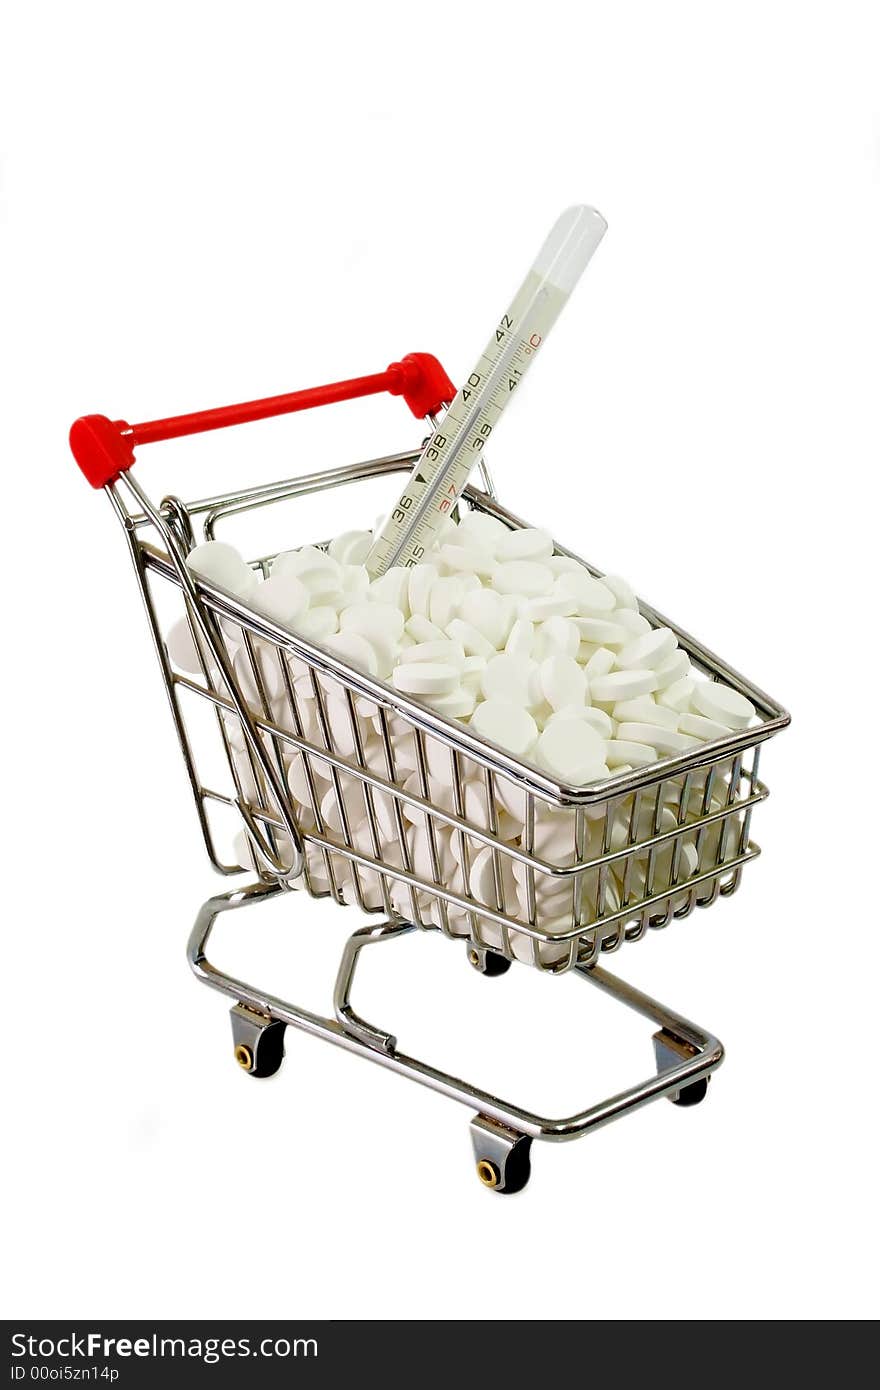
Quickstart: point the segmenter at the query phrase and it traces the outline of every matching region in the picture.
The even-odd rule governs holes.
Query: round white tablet
[[[605,742],[591,726],[581,719],[560,720],[548,726],[539,736],[536,747],[536,757],[539,764],[557,778],[579,785],[592,780],[599,776],[605,763]]]
[[[459,672],[458,667],[449,663],[416,662],[401,664],[394,668],[391,677],[393,685],[402,692],[417,695],[442,695],[450,693],[459,686]]]
[[[378,601],[368,601],[355,604],[343,610],[340,615],[339,622],[341,630],[358,632],[368,637],[377,636],[393,644],[399,640],[404,630],[404,616],[394,605]]]
[[[717,721],[701,715],[690,713],[683,713],[680,718],[679,725],[681,732],[692,735],[701,741],[714,741],[728,737],[732,731],[729,727]]]
[[[582,669],[572,657],[561,653],[544,658],[540,666],[540,678],[542,691],[549,705],[555,710],[560,710],[566,706],[585,702],[587,695],[587,681]]]
[[[470,544],[476,544],[482,549],[494,553],[495,548],[508,533],[508,529],[501,521],[482,512],[473,511],[468,513],[462,518],[457,531],[462,540]]]
[[[577,602],[571,595],[551,593],[526,600],[525,607],[525,616],[534,621],[543,621],[554,616],[565,617],[572,616],[577,610]]]
[[[492,642],[479,630],[471,623],[462,618],[454,618],[447,626],[447,631],[450,638],[459,642],[467,656],[480,656],[487,660],[496,654],[496,649]]]
[[[575,622],[568,618],[560,616],[554,616],[541,623],[537,631],[537,643],[540,655],[549,656],[558,652],[572,658],[576,656],[580,643],[580,636]]]
[[[394,566],[369,584],[368,596],[370,600],[389,604],[399,609],[405,617],[409,615],[409,602],[408,598],[409,572],[407,568],[400,566]]]
[[[635,768],[657,760],[657,750],[652,746],[638,742],[612,739],[606,742],[606,760],[609,767],[615,768],[622,764],[628,764]]]
[[[437,695],[426,694],[422,697],[426,703],[437,712],[451,719],[466,720],[473,712],[476,705],[476,695],[473,689],[463,684],[447,694]]]
[[[539,702],[541,694],[537,664],[528,658],[501,653],[490,657],[481,676],[481,688],[486,699],[513,703],[525,708]]]
[[[576,601],[579,615],[588,616],[608,617],[615,608],[615,598],[611,591],[580,566],[578,569],[564,572],[557,577],[553,588],[556,594],[570,596]]]
[[[246,563],[236,548],[224,542],[209,541],[195,547],[186,557],[187,567],[194,573],[214,584],[242,598],[251,593],[258,583],[257,575]]]
[[[433,623],[445,630],[449,622],[457,615],[459,604],[465,592],[465,586],[460,578],[452,576],[445,576],[437,579],[431,588],[428,605],[428,615]]]
[[[546,565],[531,560],[515,560],[496,565],[493,571],[492,580],[495,591],[500,594],[509,594],[535,597],[549,593],[553,584],[553,575]]]
[[[517,757],[523,757],[530,752],[538,736],[537,726],[527,710],[505,701],[488,700],[477,706],[471,718],[470,727],[475,733],[505,749]]]
[[[687,676],[690,671],[690,659],[686,651],[678,648],[670,658],[657,669],[658,690],[664,689]]]
[[[518,560],[545,561],[553,554],[553,540],[548,531],[535,528],[525,528],[509,531],[496,545],[496,553],[498,560],[502,562]]]
[[[358,632],[351,631],[332,634],[323,641],[324,648],[346,663],[375,677],[378,673],[378,661],[376,653],[368,639]]]
[[[621,670],[632,669],[648,669],[655,670],[669,660],[675,651],[677,643],[674,633],[669,628],[659,628],[646,633],[623,647],[617,655],[617,665]]]
[[[616,734],[617,741],[630,741],[652,745],[662,756],[670,756],[692,747],[698,740],[693,736],[651,723],[630,721],[619,722]]]
[[[268,580],[257,584],[250,597],[250,602],[256,610],[280,625],[287,626],[295,622],[308,607],[310,602],[310,593],[306,587],[295,575],[271,575]]]
[[[684,712],[690,709],[692,695],[696,684],[693,678],[685,677],[674,682],[665,688],[659,691],[657,698],[659,705],[680,712]]]
[[[278,555],[272,565],[272,574],[295,575],[301,579],[311,591],[316,588],[340,587],[340,567],[336,560],[318,547],[306,546],[299,550],[287,551]]]
[[[651,631],[651,625],[647,618],[636,610],[618,608],[613,615],[613,621],[624,628],[631,637],[636,637]]]
[[[741,729],[746,727],[755,714],[755,707],[748,699],[730,687],[720,683],[711,681],[696,683],[691,699],[692,706],[695,711],[732,729]]]
[[[292,625],[295,631],[312,643],[320,643],[325,638],[337,631],[339,624],[338,616],[336,610],[329,606],[320,606],[310,609],[303,613]]]
[[[494,567],[494,557],[489,553],[474,546],[446,543],[433,553],[449,573],[462,572],[488,578],[491,574]]]
[[[480,588],[466,592],[462,598],[459,609],[459,617],[469,623],[481,633],[491,644],[494,651],[502,647],[510,630],[513,620],[508,607],[501,595],[493,590]]]
[[[594,650],[587,660],[584,669],[589,680],[606,675],[612,670],[615,662],[615,657],[613,652],[607,648],[600,646]]]
[[[421,643],[438,640],[443,640],[445,633],[427,618],[420,614],[415,614],[406,621],[405,628],[406,635],[410,636],[414,642]]]
[[[328,550],[329,555],[342,565],[362,565],[366,559],[372,544],[372,535],[370,531],[352,530],[341,533],[329,543]]]
[[[426,563],[414,566],[409,571],[408,597],[410,613],[414,615],[428,616],[430,592],[439,573],[435,565]]]
[[[656,676],[654,670],[644,669],[613,671],[606,675],[592,679],[590,683],[591,697],[594,702],[612,703],[650,693],[656,688]]]
[[[513,623],[505,645],[505,652],[511,656],[527,657],[531,656],[535,642],[535,630],[533,622],[527,618],[518,618]]]
[[[580,617],[575,620],[580,636],[584,640],[606,646],[617,646],[626,644],[629,639],[629,634],[624,627],[612,620],[593,617]]]
[[[404,662],[435,661],[448,662],[455,665],[460,669],[464,666],[465,653],[460,643],[447,638],[439,640],[416,644],[400,653],[399,661]]]
[[[603,575],[601,582],[614,594],[618,608],[637,611],[638,607],[636,596],[626,580],[617,575]]]
[[[655,725],[674,731],[678,726],[678,713],[674,710],[657,705],[650,694],[623,701],[616,704],[612,712],[614,719],[620,721],[640,721],[647,724]]]
[[[178,620],[169,631],[165,640],[166,649],[170,660],[176,668],[189,674],[202,675],[202,667],[187,618],[183,617]]]

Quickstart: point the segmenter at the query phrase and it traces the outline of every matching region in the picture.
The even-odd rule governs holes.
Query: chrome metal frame
[[[190,573],[185,562],[199,522],[206,540],[227,519],[297,497],[407,470],[419,451],[407,452],[185,504],[171,496],[155,507],[130,471],[106,489],[129,544],[209,858],[220,874],[241,874],[248,866],[225,862],[215,844],[210,812],[217,804],[235,809],[246,830],[259,883],[209,900],[200,913],[190,943],[190,962],[199,978],[235,998],[248,1013],[236,1021],[255,1045],[270,1024],[299,1026],[445,1093],[477,1110],[475,1146],[483,1180],[505,1192],[522,1185],[522,1139],[570,1139],[662,1095],[694,1094],[724,1056],[718,1040],[597,967],[600,956],[736,891],[744,865],[760,853],[749,837],[753,809],[768,793],[758,776],[760,746],[790,721],[782,707],[676,625],[640,601],[640,609],[654,624],[670,626],[696,666],[745,694],[758,709],[759,724],[719,741],[585,787],[568,786],[346,664]],[[659,1024],[657,1076],[577,1115],[556,1122],[509,1104],[397,1051],[394,1037],[357,1018],[349,999],[358,952],[366,945],[403,936],[416,925],[466,942],[473,963],[524,961],[555,974],[572,970]],[[298,881],[313,895],[351,902],[388,920],[351,936],[337,978],[334,1020],[313,1015],[214,969],[203,954],[213,923],[226,910],[274,896]],[[213,710],[232,784],[225,792],[201,780],[182,699],[196,697]],[[152,586],[179,594],[201,663],[199,676],[175,671],[167,654]],[[557,863],[539,852],[542,819],[562,815],[572,834],[571,852]],[[463,500],[514,528],[526,524],[500,506],[486,473],[487,492],[468,487]],[[524,798],[520,842],[503,839],[500,821],[504,790]],[[470,871],[474,854],[491,850],[494,887],[487,900],[475,897]],[[431,873],[413,863],[406,825],[420,817],[427,832]],[[512,915],[503,885],[510,872],[522,876],[528,912]],[[345,807],[354,786],[363,799],[367,842],[356,836]],[[451,883],[437,846],[443,833],[454,843],[459,879]],[[323,821],[321,788],[330,783],[341,823],[335,830]],[[436,757],[448,758],[451,801],[437,797]],[[295,802],[287,776],[295,761],[307,783],[306,801]],[[479,782],[488,810],[482,820],[468,808],[468,786]],[[379,807],[392,821],[391,839],[383,838]],[[368,750],[363,732],[368,718],[377,734]],[[267,575],[272,556],[253,562]],[[562,894],[568,905],[565,920],[557,919]],[[549,922],[543,903],[556,903]]]

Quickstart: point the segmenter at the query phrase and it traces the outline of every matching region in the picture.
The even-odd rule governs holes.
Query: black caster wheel
[[[529,1136],[516,1133],[482,1116],[471,1122],[471,1132],[478,1180],[485,1187],[500,1194],[513,1194],[524,1189],[531,1175],[530,1149],[532,1141]]]
[[[267,1078],[277,1073],[284,1059],[284,1036],[286,1025],[281,1021],[267,1020],[244,1006],[238,1005],[231,1010],[235,1062],[249,1075],[258,1078]]]
[[[708,1089],[709,1077],[704,1077],[683,1088],[669,1097],[673,1104],[683,1107],[688,1107],[698,1105],[705,1099]]]
[[[511,965],[510,961],[498,953],[486,948],[468,947],[468,961],[477,972],[487,977],[496,977],[506,974]]]

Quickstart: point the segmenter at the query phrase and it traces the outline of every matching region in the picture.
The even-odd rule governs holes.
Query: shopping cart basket
[[[669,626],[697,669],[748,696],[758,712],[754,726],[590,786],[565,785],[279,625],[190,571],[185,562],[197,539],[213,540],[221,522],[311,494],[410,470],[419,449],[187,503],[171,495],[156,506],[131,472],[136,446],[386,391],[403,396],[414,415],[432,423],[455,391],[436,358],[414,353],[382,373],[269,399],[133,426],[99,416],[82,417],[71,429],[71,450],[92,486],[105,488],[127,537],[209,858],[224,876],[254,870],[256,881],[208,899],[198,914],[187,952],[196,977],[231,997],[235,1059],[253,1077],[271,1076],[282,1063],[284,1027],[294,1025],[459,1100],[477,1112],[471,1124],[478,1177],[489,1188],[510,1194],[529,1179],[531,1139],[570,1140],[662,1096],[684,1106],[699,1102],[724,1054],[718,1039],[604,970],[599,957],[735,892],[745,865],[760,852],[749,836],[753,810],[768,794],[758,775],[760,746],[790,721],[784,709],[679,628],[643,603],[640,609],[653,624]],[[463,941],[471,965],[484,975],[501,975],[515,959],[551,974],[573,973],[655,1022],[655,1074],[619,1094],[563,1119],[551,1119],[500,1099],[399,1050],[395,1036],[359,1018],[350,1001],[355,966],[363,947],[403,936],[419,927]],[[283,894],[294,886],[383,916],[382,923],[357,930],[346,942],[335,985],[333,1017],[320,1017],[219,970],[205,954],[218,915]],[[195,670],[179,670],[170,657],[160,608],[170,600],[188,625],[197,659]],[[500,506],[485,465],[480,488],[469,486],[458,505],[487,513],[512,529],[526,524]],[[229,860],[217,846],[216,814],[231,814],[246,834],[245,864]],[[217,770],[205,777],[190,729],[194,706],[209,714]],[[252,562],[266,576],[272,556]],[[522,831],[510,837],[511,816]]]

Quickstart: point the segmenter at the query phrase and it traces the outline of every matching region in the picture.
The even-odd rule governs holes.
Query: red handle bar
[[[384,372],[281,395],[135,425],[98,415],[81,416],[70,429],[70,446],[79,467],[93,487],[100,488],[114,481],[134,463],[134,448],[141,445],[239,424],[345,400],[386,392],[402,396],[414,415],[419,418],[436,413],[455,396],[455,388],[437,359],[427,353],[413,353],[392,364]]]

